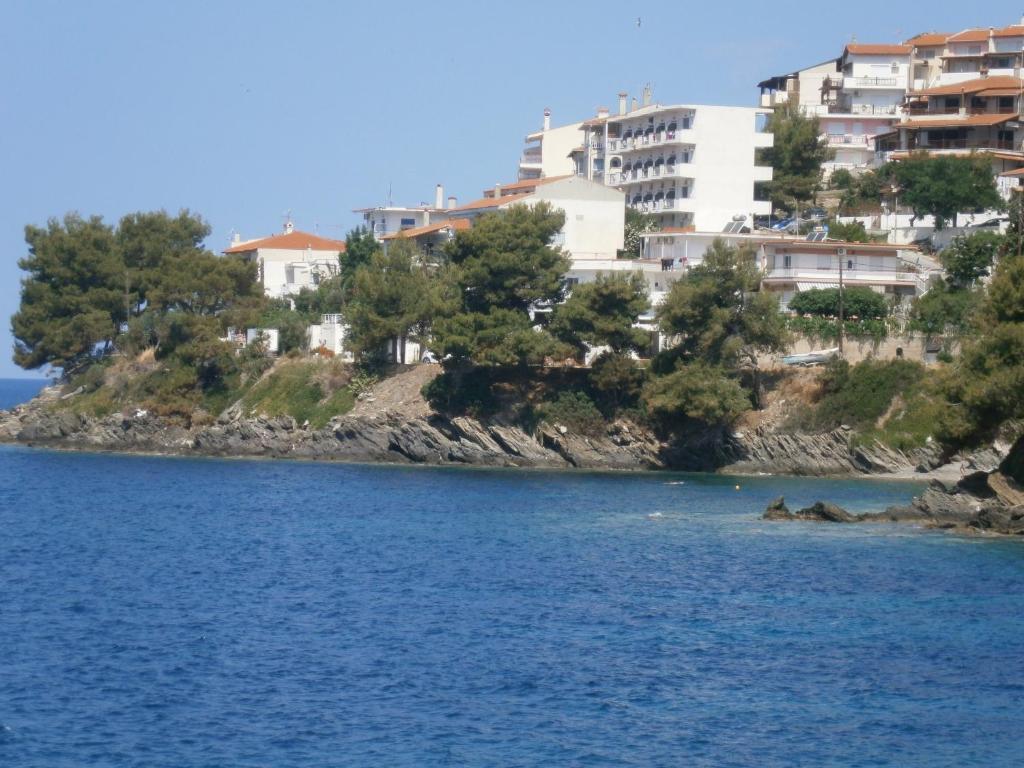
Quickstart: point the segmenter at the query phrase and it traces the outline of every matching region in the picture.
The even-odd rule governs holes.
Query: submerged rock
[[[819,522],[837,522],[844,523],[855,522],[861,519],[860,516],[855,516],[838,506],[825,501],[819,501],[808,507],[791,512],[785,504],[783,497],[779,497],[769,504],[762,516],[766,520],[795,520]]]

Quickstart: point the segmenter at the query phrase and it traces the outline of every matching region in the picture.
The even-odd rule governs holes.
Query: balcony
[[[876,88],[887,89],[902,89],[905,85],[905,81],[901,83],[901,78],[895,76],[885,77],[855,77],[847,76],[843,78],[843,89],[850,89]]]
[[[829,146],[869,147],[872,143],[871,138],[865,135],[858,135],[846,134],[842,135],[834,134],[827,134],[826,138]]]
[[[1013,141],[1005,140],[981,140],[962,138],[956,139],[940,139],[923,142],[919,141],[914,148],[920,150],[945,150],[949,149],[956,150],[988,149],[1017,151]]]
[[[616,186],[623,184],[643,183],[652,180],[670,178],[690,178],[688,169],[683,165],[670,165],[664,164],[641,169],[634,169],[627,171],[608,171],[606,184]]]
[[[619,152],[639,150],[654,146],[676,143],[694,143],[694,137],[691,129],[683,129],[679,130],[672,130],[656,131],[624,138],[608,140],[608,152]]]
[[[870,116],[875,115],[884,117],[898,115],[900,111],[900,105],[895,104],[891,105],[881,105],[839,103],[827,105],[827,113],[831,115],[842,114],[859,115]]]

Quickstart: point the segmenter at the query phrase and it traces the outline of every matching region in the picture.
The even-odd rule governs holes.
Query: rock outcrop
[[[822,501],[793,513],[788,510],[782,496],[770,503],[762,516],[765,520],[802,520],[849,523],[856,522],[908,522],[965,533],[1024,536],[1024,438],[1020,438],[995,470],[977,471],[966,475],[957,483],[948,485],[934,479],[925,491],[906,506],[894,506],[880,513],[851,514],[834,505]]]

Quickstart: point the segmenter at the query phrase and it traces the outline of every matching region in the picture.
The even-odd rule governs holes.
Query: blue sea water
[[[26,402],[36,395],[42,388],[48,385],[49,381],[45,379],[0,379],[0,410],[7,410],[19,404]]]
[[[75,454],[0,448],[0,766],[535,766],[1016,766],[1024,755],[1024,543],[960,538],[896,525],[842,526],[761,522],[759,512],[778,494],[797,506],[823,497],[857,511],[907,501],[919,484],[655,474],[626,475],[465,470]]]

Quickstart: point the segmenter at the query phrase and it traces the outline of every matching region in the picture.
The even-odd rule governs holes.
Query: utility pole
[[[839,264],[839,295],[838,318],[839,326],[838,345],[840,358],[843,356],[844,326],[843,282],[843,260],[846,254],[846,248],[838,248]]]

